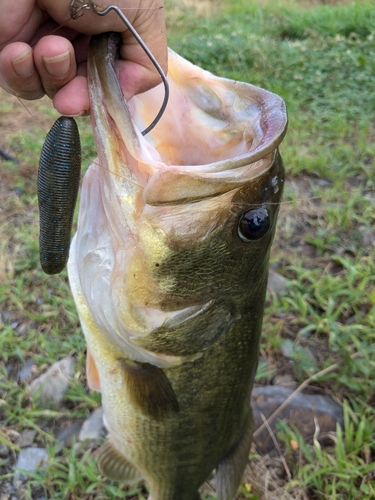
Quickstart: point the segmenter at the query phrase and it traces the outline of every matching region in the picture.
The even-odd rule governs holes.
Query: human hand
[[[86,68],[87,54],[90,35],[108,31],[116,31],[121,32],[122,43],[120,51],[119,80],[126,99],[151,88],[160,82],[160,78],[150,60],[133,36],[113,11],[103,18],[94,13],[92,9],[80,11],[81,16],[74,21],[70,16],[71,0],[0,0],[0,86],[9,92],[24,99],[32,100],[40,98],[46,94],[53,99],[54,106],[63,115],[76,115],[89,113],[89,100],[87,87]],[[165,72],[167,71],[167,49],[163,0],[112,0],[108,3],[119,6],[147,45]]]

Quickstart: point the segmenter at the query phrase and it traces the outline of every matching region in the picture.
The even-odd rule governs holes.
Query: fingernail
[[[12,65],[15,72],[18,76],[25,78],[30,76],[34,71],[34,64],[31,52],[31,50],[27,50],[12,60]]]
[[[69,50],[57,56],[49,57],[43,57],[44,64],[48,72],[51,76],[58,77],[62,78],[62,77],[66,76],[69,71],[71,63]]]

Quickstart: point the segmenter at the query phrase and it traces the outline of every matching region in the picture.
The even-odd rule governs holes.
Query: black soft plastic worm
[[[59,274],[65,267],[69,256],[72,223],[77,197],[80,179],[81,163],[81,149],[79,133],[77,125],[73,118],[61,116],[53,125],[46,138],[41,154],[38,172],[38,196],[40,219],[40,261],[45,274]]]

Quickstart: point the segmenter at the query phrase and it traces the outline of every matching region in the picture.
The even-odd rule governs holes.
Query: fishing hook
[[[142,131],[142,135],[144,136],[150,132],[154,128],[161,118],[167,106],[169,97],[169,85],[166,77],[161,67],[141,37],[123,13],[120,8],[114,5],[111,5],[107,7],[100,7],[91,0],[86,1],[82,0],[72,0],[71,5],[70,12],[73,19],[80,17],[78,14],[82,9],[89,9],[91,5],[95,13],[100,16],[105,16],[112,10],[118,15],[140,45],[158,72],[162,80],[164,87],[164,98],[160,109],[157,115],[153,121],[146,129]],[[77,7],[76,2],[79,2],[81,5]]]

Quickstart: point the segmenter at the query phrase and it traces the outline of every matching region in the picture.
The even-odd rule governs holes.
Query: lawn
[[[167,2],[169,43],[172,48],[191,61],[219,75],[256,84],[284,97],[289,113],[289,131],[280,149],[286,166],[287,179],[271,261],[271,268],[288,280],[283,294],[268,296],[261,347],[262,361],[258,383],[269,384],[275,374],[287,374],[300,385],[313,376],[310,385],[330,395],[344,407],[344,428],[338,427],[322,445],[318,433],[312,442],[305,443],[297,431],[284,425],[279,426],[281,472],[277,476],[271,459],[254,454],[238,499],[375,499],[375,121],[375,2],[237,0],[172,2]],[[43,274],[39,263],[36,169],[44,136],[57,116],[48,100],[22,103],[2,92],[0,96],[0,124],[3,132],[0,147],[18,159],[18,164],[2,161],[0,184],[0,247],[0,446],[5,445],[10,453],[0,454],[0,499],[12,499],[10,487],[18,445],[15,436],[26,429],[36,430],[35,443],[48,449],[50,460],[45,474],[33,473],[23,493],[25,499],[45,498],[91,500],[112,498],[143,499],[148,495],[143,485],[131,491],[102,477],[95,467],[95,449],[73,446],[58,450],[55,435],[72,422],[84,420],[100,403],[100,395],[87,390],[85,372],[85,344],[65,273],[53,277]],[[60,409],[44,409],[29,395],[27,382],[20,381],[20,370],[32,359],[35,376],[45,371],[53,362],[73,353],[75,357],[74,375]],[[79,118],[85,167],[96,156],[88,118]],[[208,484],[204,490],[204,498],[217,498]]]

